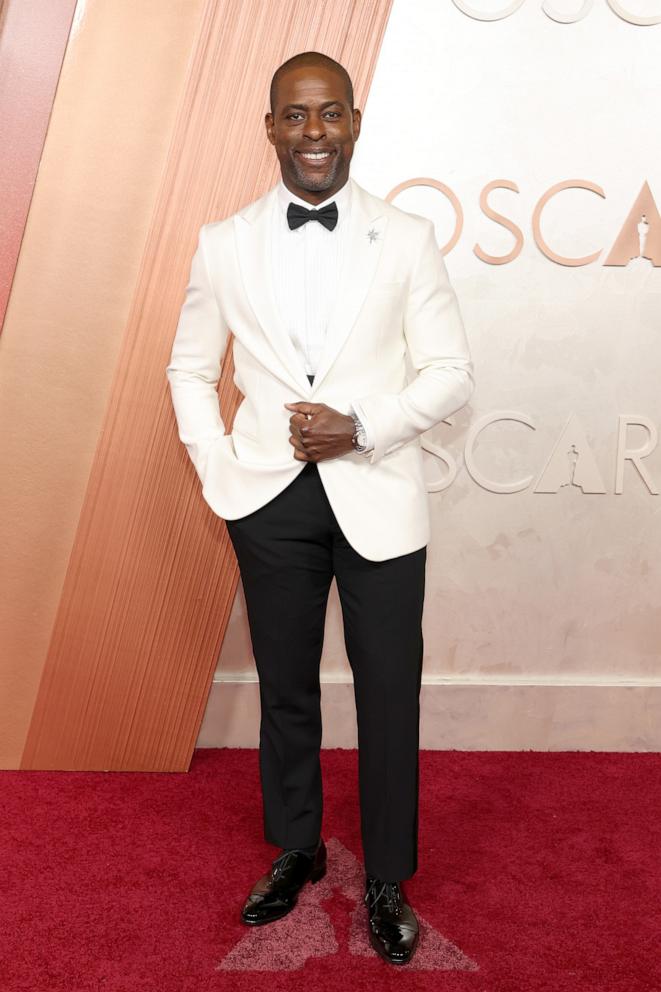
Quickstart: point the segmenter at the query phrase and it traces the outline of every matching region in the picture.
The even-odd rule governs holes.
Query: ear
[[[271,144],[275,144],[275,137],[273,133],[274,123],[272,112],[268,112],[265,114],[264,121],[268,140]]]

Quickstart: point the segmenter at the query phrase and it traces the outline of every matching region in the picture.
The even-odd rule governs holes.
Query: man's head
[[[326,55],[312,50],[295,55],[278,67],[272,78],[270,92],[271,111],[264,116],[268,140],[273,144],[280,163],[283,181],[290,191],[312,203],[318,203],[333,195],[347,181],[354,144],[360,134],[361,112],[353,106],[353,89],[350,77],[342,65]],[[314,151],[323,153],[315,158],[309,156]]]

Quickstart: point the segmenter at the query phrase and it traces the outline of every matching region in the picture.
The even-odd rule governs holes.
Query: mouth
[[[322,164],[328,162],[332,156],[336,153],[334,149],[319,149],[314,151],[296,151],[295,154],[299,156],[304,161],[313,165]]]

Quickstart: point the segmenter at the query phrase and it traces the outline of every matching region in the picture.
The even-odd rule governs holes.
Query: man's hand
[[[295,447],[295,459],[316,462],[341,455],[353,449],[352,442],[355,427],[353,418],[349,415],[345,415],[325,404],[302,401],[284,404],[287,409],[295,411],[290,418],[291,434],[288,441]]]

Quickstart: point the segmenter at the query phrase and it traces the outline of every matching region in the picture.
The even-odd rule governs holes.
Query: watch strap
[[[355,429],[352,439],[352,443],[355,450],[359,452],[364,452],[366,449],[366,434],[360,418],[355,413],[351,413],[352,418],[354,421]]]

